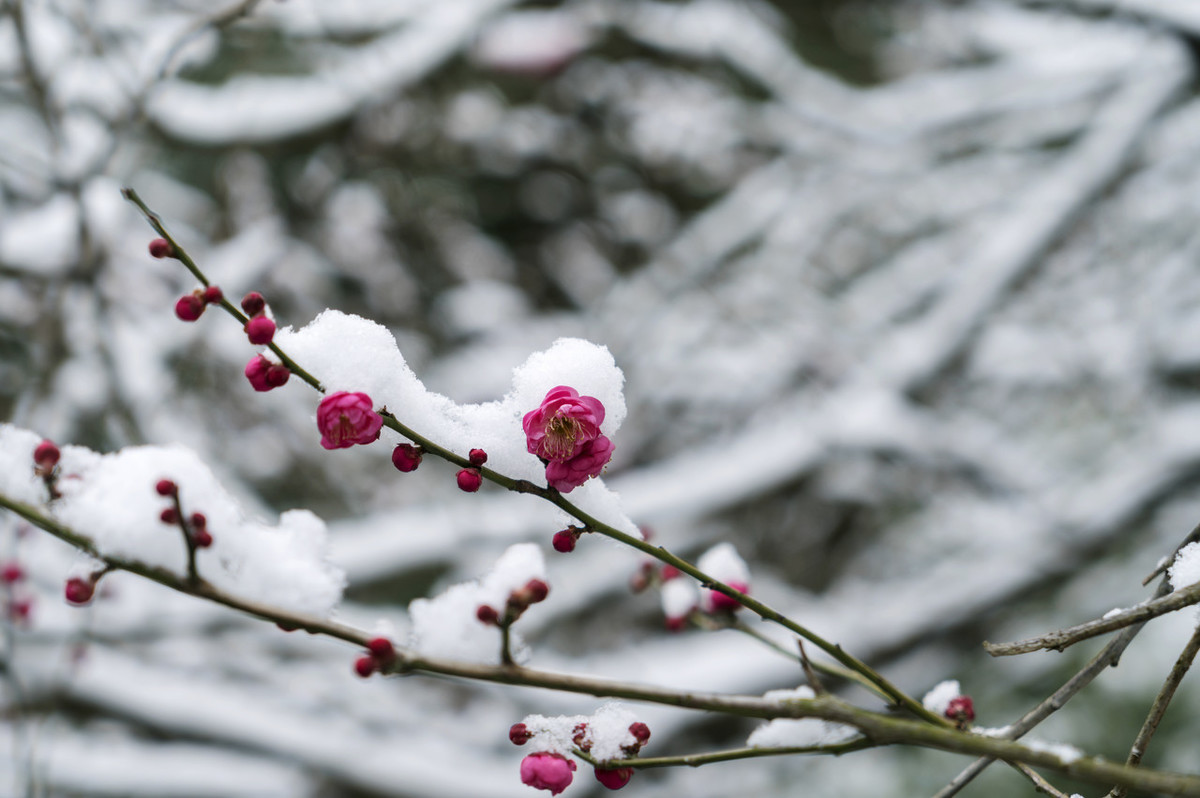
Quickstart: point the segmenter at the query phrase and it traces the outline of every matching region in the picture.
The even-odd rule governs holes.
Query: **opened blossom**
[[[520,768],[521,779],[523,783],[535,788],[549,790],[553,796],[560,793],[573,781],[573,773],[576,769],[575,763],[558,754],[542,752],[529,755],[522,760]]]
[[[317,425],[322,435],[320,444],[327,449],[347,448],[356,444],[368,444],[378,439],[383,422],[382,416],[374,411],[372,399],[366,393],[341,391],[325,397],[320,403],[317,410]]]
[[[611,458],[613,446],[610,440],[599,431],[605,417],[604,405],[594,397],[579,395],[578,391],[568,386],[557,386],[547,393],[540,406],[523,417],[523,428],[527,438],[527,451],[536,455],[545,463],[548,484],[561,492],[568,492],[584,483],[587,479],[599,475]]]

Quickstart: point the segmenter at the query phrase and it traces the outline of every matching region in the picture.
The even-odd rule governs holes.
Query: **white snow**
[[[770,721],[754,730],[746,740],[749,747],[765,748],[821,746],[835,744],[852,738],[859,733],[850,726],[814,718],[793,719],[779,718]],[[764,694],[764,698],[782,703],[795,700],[811,699],[815,697],[814,691],[805,685],[791,690],[773,690]]]
[[[946,680],[937,684],[923,697],[922,702],[925,708],[934,714],[941,716],[945,714],[951,700],[962,695],[960,685],[957,680]]]
[[[638,716],[624,704],[616,701],[605,703],[592,715],[568,715],[555,716],[529,715],[522,721],[532,735],[526,746],[531,752],[549,752],[569,756],[574,747],[586,748],[599,761],[626,758],[622,748],[636,744],[637,740],[629,730],[630,725],[638,721]]]
[[[1200,581],[1200,542],[1191,542],[1180,550],[1168,571],[1171,584],[1176,591]]]

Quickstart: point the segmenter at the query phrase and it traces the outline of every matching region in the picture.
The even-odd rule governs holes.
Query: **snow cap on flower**
[[[527,756],[521,761],[520,774],[523,783],[537,789],[549,790],[552,796],[561,793],[572,781],[576,766],[574,762],[559,754],[547,753],[535,753]]]
[[[699,595],[696,585],[689,579],[680,578],[663,583],[661,591],[661,603],[666,622],[667,628],[673,631],[680,631],[686,623],[687,616],[699,605]]]
[[[712,547],[698,559],[697,566],[703,572],[743,593],[748,592],[750,581],[749,568],[731,543],[725,542]],[[710,613],[735,610],[742,605],[723,594],[712,590],[704,589],[703,610]]]
[[[935,715],[941,716],[945,714],[949,707],[952,700],[963,694],[958,680],[944,680],[936,685],[923,697],[922,702],[925,708]]]
[[[588,751],[597,762],[627,758],[629,750],[636,750],[642,743],[631,729],[638,724],[637,716],[627,705],[617,701],[609,701],[591,715],[551,716],[529,715],[522,722],[529,737],[528,744],[532,750],[567,755],[576,747]]]
[[[378,439],[383,421],[382,417],[374,411],[371,399],[366,393],[340,391],[325,397],[319,404],[317,412],[317,425],[322,434],[321,445],[327,449],[347,448],[356,444],[368,444]]]

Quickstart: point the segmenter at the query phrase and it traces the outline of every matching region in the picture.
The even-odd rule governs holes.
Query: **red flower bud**
[[[153,257],[160,259],[167,257],[172,254],[172,248],[169,242],[163,238],[156,238],[150,242],[148,246],[149,252]]]
[[[555,533],[552,539],[552,545],[555,550],[561,553],[568,553],[574,550],[576,544],[577,536],[573,530],[569,529],[565,529]]]
[[[481,466],[487,462],[488,456],[486,452],[482,449],[474,448],[469,451],[469,461],[474,466]]]
[[[376,637],[369,641],[367,647],[373,657],[381,663],[388,663],[395,659],[396,654],[393,644],[388,638],[382,637]]]
[[[549,590],[547,583],[540,579],[532,579],[525,585],[524,590],[529,596],[529,603],[538,603],[542,601],[547,597]]]
[[[479,606],[476,613],[477,619],[482,623],[490,625],[497,625],[499,622],[499,614],[497,610],[489,605],[484,604]]]
[[[202,293],[202,298],[205,303],[212,304],[220,303],[223,298],[223,292],[217,285],[209,285]]]
[[[281,364],[271,364],[266,371],[265,379],[267,384],[272,388],[279,387],[287,383],[290,377],[291,372],[287,367]]]
[[[56,444],[49,440],[43,440],[35,449],[33,453],[33,460],[36,465],[47,471],[53,469],[60,459],[61,453]]]
[[[193,533],[192,538],[194,545],[198,548],[207,548],[211,546],[213,542],[212,535],[205,529],[198,529]]]
[[[509,732],[509,738],[512,743],[519,746],[528,742],[533,736],[524,723],[518,723],[511,726]]]
[[[959,724],[963,724],[975,720],[975,715],[972,698],[963,694],[950,700],[944,713],[947,718],[953,720]]]
[[[258,292],[249,292],[241,299],[241,306],[246,315],[250,317],[254,317],[263,312],[266,303],[262,294]]]
[[[194,293],[182,296],[177,302],[175,308],[175,314],[181,320],[189,322],[194,322],[201,316],[205,308],[205,303],[200,295]]]
[[[363,656],[356,659],[354,666],[355,671],[361,678],[366,678],[373,674],[377,668],[377,662],[372,656]]]
[[[275,322],[265,316],[258,316],[249,320],[244,328],[250,343],[257,345],[266,345],[271,343],[276,330]]]
[[[189,519],[192,526],[197,530],[206,528],[207,519],[205,515],[198,512],[194,512]]]
[[[457,474],[457,483],[459,488],[464,491],[473,493],[479,490],[483,481],[480,473],[477,469],[471,468],[466,468],[460,470]]]
[[[179,520],[178,513],[174,507],[167,507],[162,510],[160,514],[160,519],[163,523],[171,525],[177,524]]]
[[[64,594],[67,601],[72,604],[79,605],[87,604],[93,598],[95,587],[94,582],[90,579],[85,579],[78,577],[73,577],[66,582]]]
[[[400,444],[393,450],[392,457],[392,462],[396,469],[406,473],[414,471],[420,465],[423,455],[421,448],[410,444]]]
[[[633,768],[602,769],[598,767],[594,769],[597,780],[606,787],[611,790],[618,790],[625,786],[631,779],[633,772]]]
[[[644,745],[650,738],[651,734],[648,726],[641,721],[632,723],[629,727],[629,732],[633,735],[640,745]]]
[[[0,570],[0,582],[10,585],[22,581],[25,577],[24,569],[17,562],[8,562]]]
[[[155,489],[158,494],[162,496],[175,496],[178,492],[178,488],[175,482],[168,479],[161,479],[156,484]]]

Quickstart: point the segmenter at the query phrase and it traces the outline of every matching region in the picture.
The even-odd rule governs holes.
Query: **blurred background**
[[[589,536],[571,556],[549,550],[559,522],[533,499],[487,491],[465,502],[448,467],[433,460],[411,476],[393,471],[385,445],[327,454],[312,426],[316,395],[300,384],[257,395],[241,375],[251,351],[237,325],[215,314],[185,325],[173,317],[174,300],[195,286],[180,264],[147,256],[151,230],[118,191],[133,185],[228,297],[262,290],[282,324],[302,325],[328,306],[385,323],[426,385],[463,403],[501,398],[516,366],[563,335],[607,345],[625,374],[629,409],[606,480],[659,541],[688,558],[727,540],[751,563],[753,593],[880,668],[918,697],[942,679],[959,678],[985,726],[1002,726],[1055,689],[1103,644],[992,661],[980,646],[1082,622],[1150,595],[1140,583],[1200,519],[1200,109],[1193,77],[1200,19],[1195,3],[1146,0],[764,1],[268,0],[219,6],[198,0],[6,0],[0,4],[0,419],[97,450],[175,441],[196,449],[257,515],[307,506],[329,521],[333,558],[349,575],[343,617],[369,627],[384,618],[404,637],[407,601],[484,572],[509,543],[538,540],[548,556],[552,596],[520,622],[539,667],[702,689],[755,693],[800,684],[798,665],[735,631],[666,632],[656,593],[630,591],[641,556]],[[598,700],[429,679],[357,680],[346,646],[281,631],[117,574],[89,609],[66,608],[60,590],[75,555],[8,516],[0,520],[0,556],[26,573],[4,589],[0,794],[19,796],[528,797],[506,729],[526,714],[593,713]],[[641,796],[915,796],[936,794],[969,760],[905,748],[832,759],[796,757],[637,773],[627,792]],[[1033,735],[1121,760],[1196,619],[1191,609],[1147,626],[1119,664]],[[646,756],[741,746],[754,723],[638,706],[654,734]],[[1145,764],[1193,772],[1200,692],[1185,682]],[[1033,787],[1009,769],[996,766],[962,795],[1029,796]],[[582,767],[569,796],[604,792]],[[1066,793],[1102,791],[1054,779]]]

